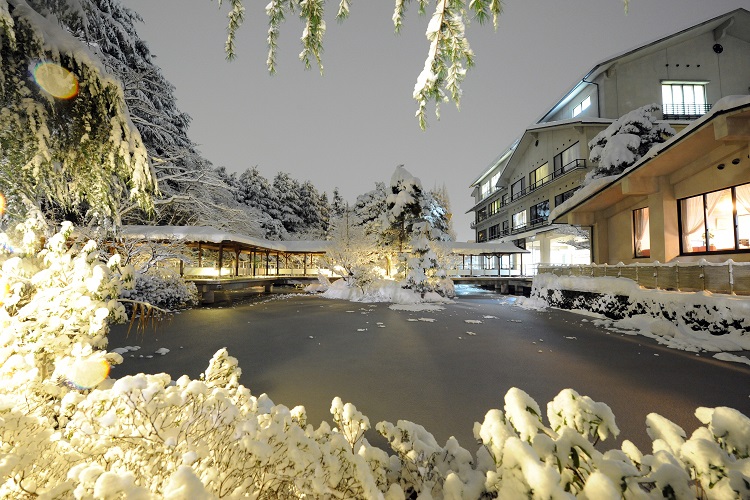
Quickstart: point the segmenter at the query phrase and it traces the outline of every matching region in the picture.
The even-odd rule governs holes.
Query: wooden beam
[[[572,213],[568,214],[567,223],[573,225],[580,225],[589,226],[594,224],[595,218],[595,214],[592,212],[580,212],[578,213]]]
[[[658,180],[654,177],[635,177],[632,175],[622,178],[621,184],[622,194],[630,196],[635,195],[649,195],[658,192]]]
[[[750,119],[746,116],[721,116],[714,119],[714,133],[715,139],[725,141],[746,141],[750,140]]]

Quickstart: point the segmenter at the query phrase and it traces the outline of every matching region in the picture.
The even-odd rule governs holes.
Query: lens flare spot
[[[111,367],[107,361],[100,359],[95,360],[81,360],[72,367],[68,375],[70,383],[75,387],[82,390],[95,387],[107,378]]]
[[[56,98],[65,99],[70,99],[74,97],[78,94],[79,86],[78,80],[73,73],[57,64],[50,62],[40,62],[34,67],[33,72],[34,79],[41,88]]]
[[[0,193],[0,218],[5,213],[6,205],[7,204],[6,199],[2,193]]]

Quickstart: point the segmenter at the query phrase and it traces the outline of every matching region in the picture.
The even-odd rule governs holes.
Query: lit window
[[[706,84],[703,82],[662,82],[663,113],[666,120],[670,118],[677,119],[682,118],[687,119],[696,118],[706,113],[710,107],[706,101]]]
[[[633,210],[633,223],[634,251],[635,257],[650,257],[650,237],[649,214],[649,207]]]
[[[529,175],[529,188],[533,190],[539,187],[546,182],[550,180],[548,177],[550,173],[549,164],[550,163],[546,163],[532,171]]]
[[[741,250],[750,250],[750,183],[738,186],[679,200],[680,218],[681,249],[683,254],[694,253],[732,251]]]
[[[583,101],[576,106],[574,108],[572,116],[575,117],[582,113],[585,110],[590,106],[591,102],[591,97],[587,96]]]
[[[527,222],[526,216],[526,212],[525,210],[512,215],[512,226],[514,230],[521,228],[526,226]]]

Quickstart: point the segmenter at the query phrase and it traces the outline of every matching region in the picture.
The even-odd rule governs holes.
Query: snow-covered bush
[[[506,393],[503,410],[491,409],[473,431],[481,447],[473,454],[451,437],[442,447],[423,426],[408,421],[380,422],[375,427],[390,445],[393,454],[372,446],[365,437],[371,422],[354,405],[335,398],[331,405],[333,424],[308,425],[305,408],[276,405],[264,394],[255,396],[239,382],[241,373],[237,361],[223,349],[217,352],[197,381],[184,376],[173,382],[168,374],[126,376],[116,381],[107,378],[109,366],[122,361],[119,355],[105,352],[108,322],[123,319],[124,308],[116,301],[124,282],[133,278],[113,257],[107,266],[100,262],[94,243],[70,246],[70,225],[42,245],[31,221],[13,237],[1,233],[0,383],[0,498],[141,498],[145,499],[272,498],[458,499],[469,498],[693,498],[747,498],[750,493],[750,419],[730,408],[700,408],[695,412],[702,425],[691,435],[657,414],[648,415],[647,430],[654,442],[651,454],[644,454],[627,440],[621,448],[602,452],[593,443],[619,434],[609,406],[565,389],[547,407],[547,425],[541,407],[527,394],[515,387]]]
[[[122,298],[138,302],[146,303],[163,309],[174,310],[197,304],[201,301],[195,283],[185,281],[181,276],[168,270],[155,269],[147,273],[135,273],[135,288],[123,291]]]
[[[660,112],[661,108],[658,104],[650,104],[629,112],[618,119],[597,135],[589,143],[590,161],[599,163],[587,176],[587,180],[602,177],[616,175],[622,172],[641,158],[656,144],[661,143],[676,133],[668,123],[658,122],[654,114]]]

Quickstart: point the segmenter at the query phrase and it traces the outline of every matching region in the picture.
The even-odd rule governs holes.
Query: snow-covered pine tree
[[[433,230],[433,235],[437,232],[435,239],[442,241],[451,241],[455,239],[455,234],[452,227],[451,220],[450,206],[447,191],[444,186],[441,190],[437,189],[430,190],[424,194],[421,203],[422,216],[426,222],[428,222]]]
[[[237,178],[235,195],[238,202],[254,210],[258,215],[260,224],[264,232],[264,237],[272,239],[284,239],[289,236],[283,224],[281,207],[277,192],[265,177],[259,171],[255,166],[248,169]]]
[[[358,196],[352,210],[353,223],[364,226],[367,234],[375,234],[382,235],[387,222],[385,217],[386,211],[387,188],[384,182],[377,182],[374,189],[368,192]]]
[[[331,199],[330,214],[331,218],[339,218],[344,217],[346,210],[346,203],[341,196],[337,186],[333,191],[332,201]]]
[[[297,231],[299,233],[304,233],[307,238],[323,238],[327,230],[329,214],[329,208],[326,194],[320,195],[314,185],[308,179],[300,185],[299,197],[300,201],[298,215],[302,221]]]
[[[440,230],[434,229],[425,219],[413,224],[410,237],[411,254],[406,261],[406,279],[403,288],[409,288],[420,294],[423,298],[427,292],[435,292],[445,297],[446,291],[450,290],[449,296],[453,296],[453,286],[444,286],[445,271],[440,265],[440,261],[432,246],[432,242],[439,238],[443,234]],[[438,235],[432,234],[437,231]]]
[[[303,220],[299,215],[302,211],[302,201],[300,195],[301,186],[299,182],[291,177],[288,173],[282,172],[278,172],[273,180],[272,185],[279,202],[278,208],[279,212],[279,217],[277,217],[282,223],[287,231],[291,233],[296,232],[301,230],[303,226]]]
[[[57,18],[99,57],[110,72],[118,78],[123,86],[125,100],[133,122],[142,134],[161,192],[154,200],[156,212],[152,218],[124,200],[122,211],[124,220],[130,223],[152,222],[170,224],[206,224],[218,227],[230,227],[254,235],[259,231],[255,215],[234,203],[225,183],[220,179],[209,161],[202,157],[188,135],[190,117],[177,108],[174,88],[166,79],[154,61],[148,46],[138,35],[135,25],[142,20],[136,13],[120,4],[119,0],[78,0],[76,8]],[[57,2],[63,11],[68,2]]]
[[[586,178],[591,179],[619,174],[640,159],[656,144],[662,143],[675,134],[675,130],[667,123],[657,121],[656,115],[661,109],[658,104],[650,104],[634,110],[624,115],[610,125],[596,136],[589,143],[590,161],[599,163]]]
[[[0,76],[0,165],[0,189],[12,200],[18,200],[19,206],[8,208],[19,217],[28,210],[51,210],[57,213],[85,213],[119,220],[121,199],[131,199],[146,211],[153,207],[151,195],[154,191],[154,177],[149,165],[142,138],[133,125],[124,102],[123,91],[102,65],[97,56],[55,20],[67,19],[74,10],[64,2],[0,0],[0,58],[2,65]]]
[[[399,252],[403,251],[404,244],[408,241],[407,235],[412,231],[412,225],[422,214],[422,207],[423,193],[421,181],[406,170],[403,165],[398,165],[391,178],[390,185],[390,192],[386,198],[386,216],[394,235],[395,242],[398,246]]]

